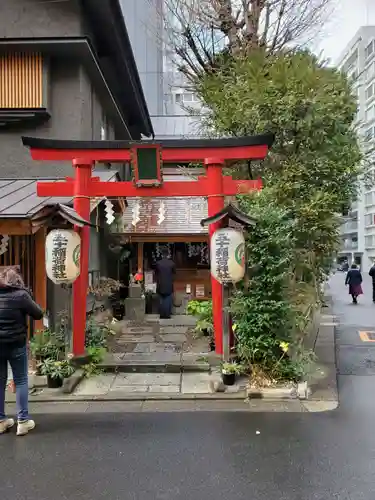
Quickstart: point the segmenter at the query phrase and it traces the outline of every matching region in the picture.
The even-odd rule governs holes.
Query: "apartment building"
[[[166,0],[120,0],[143,89],[157,139],[167,139],[193,137],[200,135],[200,117],[202,106],[196,95],[188,88],[188,83],[176,66],[175,55],[170,44],[170,35],[166,26],[177,22],[165,6]],[[196,109],[196,116],[191,116],[189,109]],[[166,22],[166,16],[173,17]]]
[[[374,166],[372,166],[372,150],[375,145],[375,26],[365,26],[360,29],[346,47],[340,60],[339,66],[353,79],[355,92],[358,100],[358,110],[356,123],[361,142],[367,157],[367,161],[370,165],[367,178],[361,184],[358,199],[352,206],[346,215],[340,230],[341,246],[338,260],[348,259],[349,263],[355,262],[362,265],[362,268],[367,269],[375,260],[375,154],[374,158]]]

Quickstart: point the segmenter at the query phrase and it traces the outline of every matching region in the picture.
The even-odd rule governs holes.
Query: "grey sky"
[[[319,49],[323,51],[324,56],[335,62],[347,44],[354,35],[360,26],[368,24],[375,24],[375,0],[335,0],[335,9],[334,14],[325,28],[322,42],[319,45]]]

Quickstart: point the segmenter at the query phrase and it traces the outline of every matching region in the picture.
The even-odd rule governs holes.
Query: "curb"
[[[269,401],[302,400],[307,399],[308,393],[308,387],[306,381],[300,384],[288,387],[270,388],[251,390],[250,391],[245,389],[234,392],[200,393],[146,393],[142,392],[125,394],[122,392],[112,392],[111,394],[74,396],[70,393],[66,391],[46,394],[34,395],[29,396],[29,403],[86,402],[113,402],[142,401],[190,401],[209,400],[214,401],[235,400],[246,401],[258,399],[264,399]],[[75,377],[71,377],[68,386],[70,389],[82,379],[82,374],[78,373]],[[11,403],[15,402],[15,397],[7,398],[7,402]]]
[[[309,390],[307,382],[300,382],[302,383],[294,384],[289,386],[258,389],[247,389],[247,395],[248,399],[256,399],[279,400],[304,400],[308,399],[309,394]]]

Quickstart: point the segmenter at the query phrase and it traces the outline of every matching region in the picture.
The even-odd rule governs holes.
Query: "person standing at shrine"
[[[0,272],[0,434],[4,433],[14,426],[15,422],[13,418],[8,418],[5,413],[5,396],[8,373],[8,362],[11,366],[16,393],[16,400],[18,415],[17,436],[23,436],[36,427],[35,423],[30,417],[28,411],[28,369],[27,346],[27,316],[39,321],[43,316],[43,311],[34,301],[25,286],[21,276],[12,268],[7,267]]]
[[[172,259],[170,259],[168,249],[164,247],[161,252],[162,259],[157,262],[155,266],[156,275],[157,291],[160,300],[159,309],[159,314],[161,319],[168,319],[172,316],[173,296],[174,288],[173,284],[176,271],[176,266]]]
[[[372,297],[374,304],[375,302],[375,261],[370,269],[369,274],[371,276],[372,280]]]

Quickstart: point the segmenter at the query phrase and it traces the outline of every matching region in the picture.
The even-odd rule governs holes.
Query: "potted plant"
[[[36,362],[37,374],[41,375],[40,370],[41,366],[45,360],[50,359],[57,360],[61,358],[64,354],[64,344],[59,335],[53,333],[48,329],[44,329],[46,330],[36,332],[31,341],[30,342],[30,351]]]
[[[71,365],[68,360],[57,361],[57,360],[48,359],[43,362],[41,369],[41,373],[47,376],[47,386],[50,388],[58,388],[62,387],[64,378],[71,376],[74,371],[74,369]]]
[[[222,368],[222,379],[224,384],[228,386],[230,386],[234,385],[236,377],[236,375],[238,375],[242,372],[242,368],[240,364],[233,362],[229,362],[231,363],[223,363]]]

